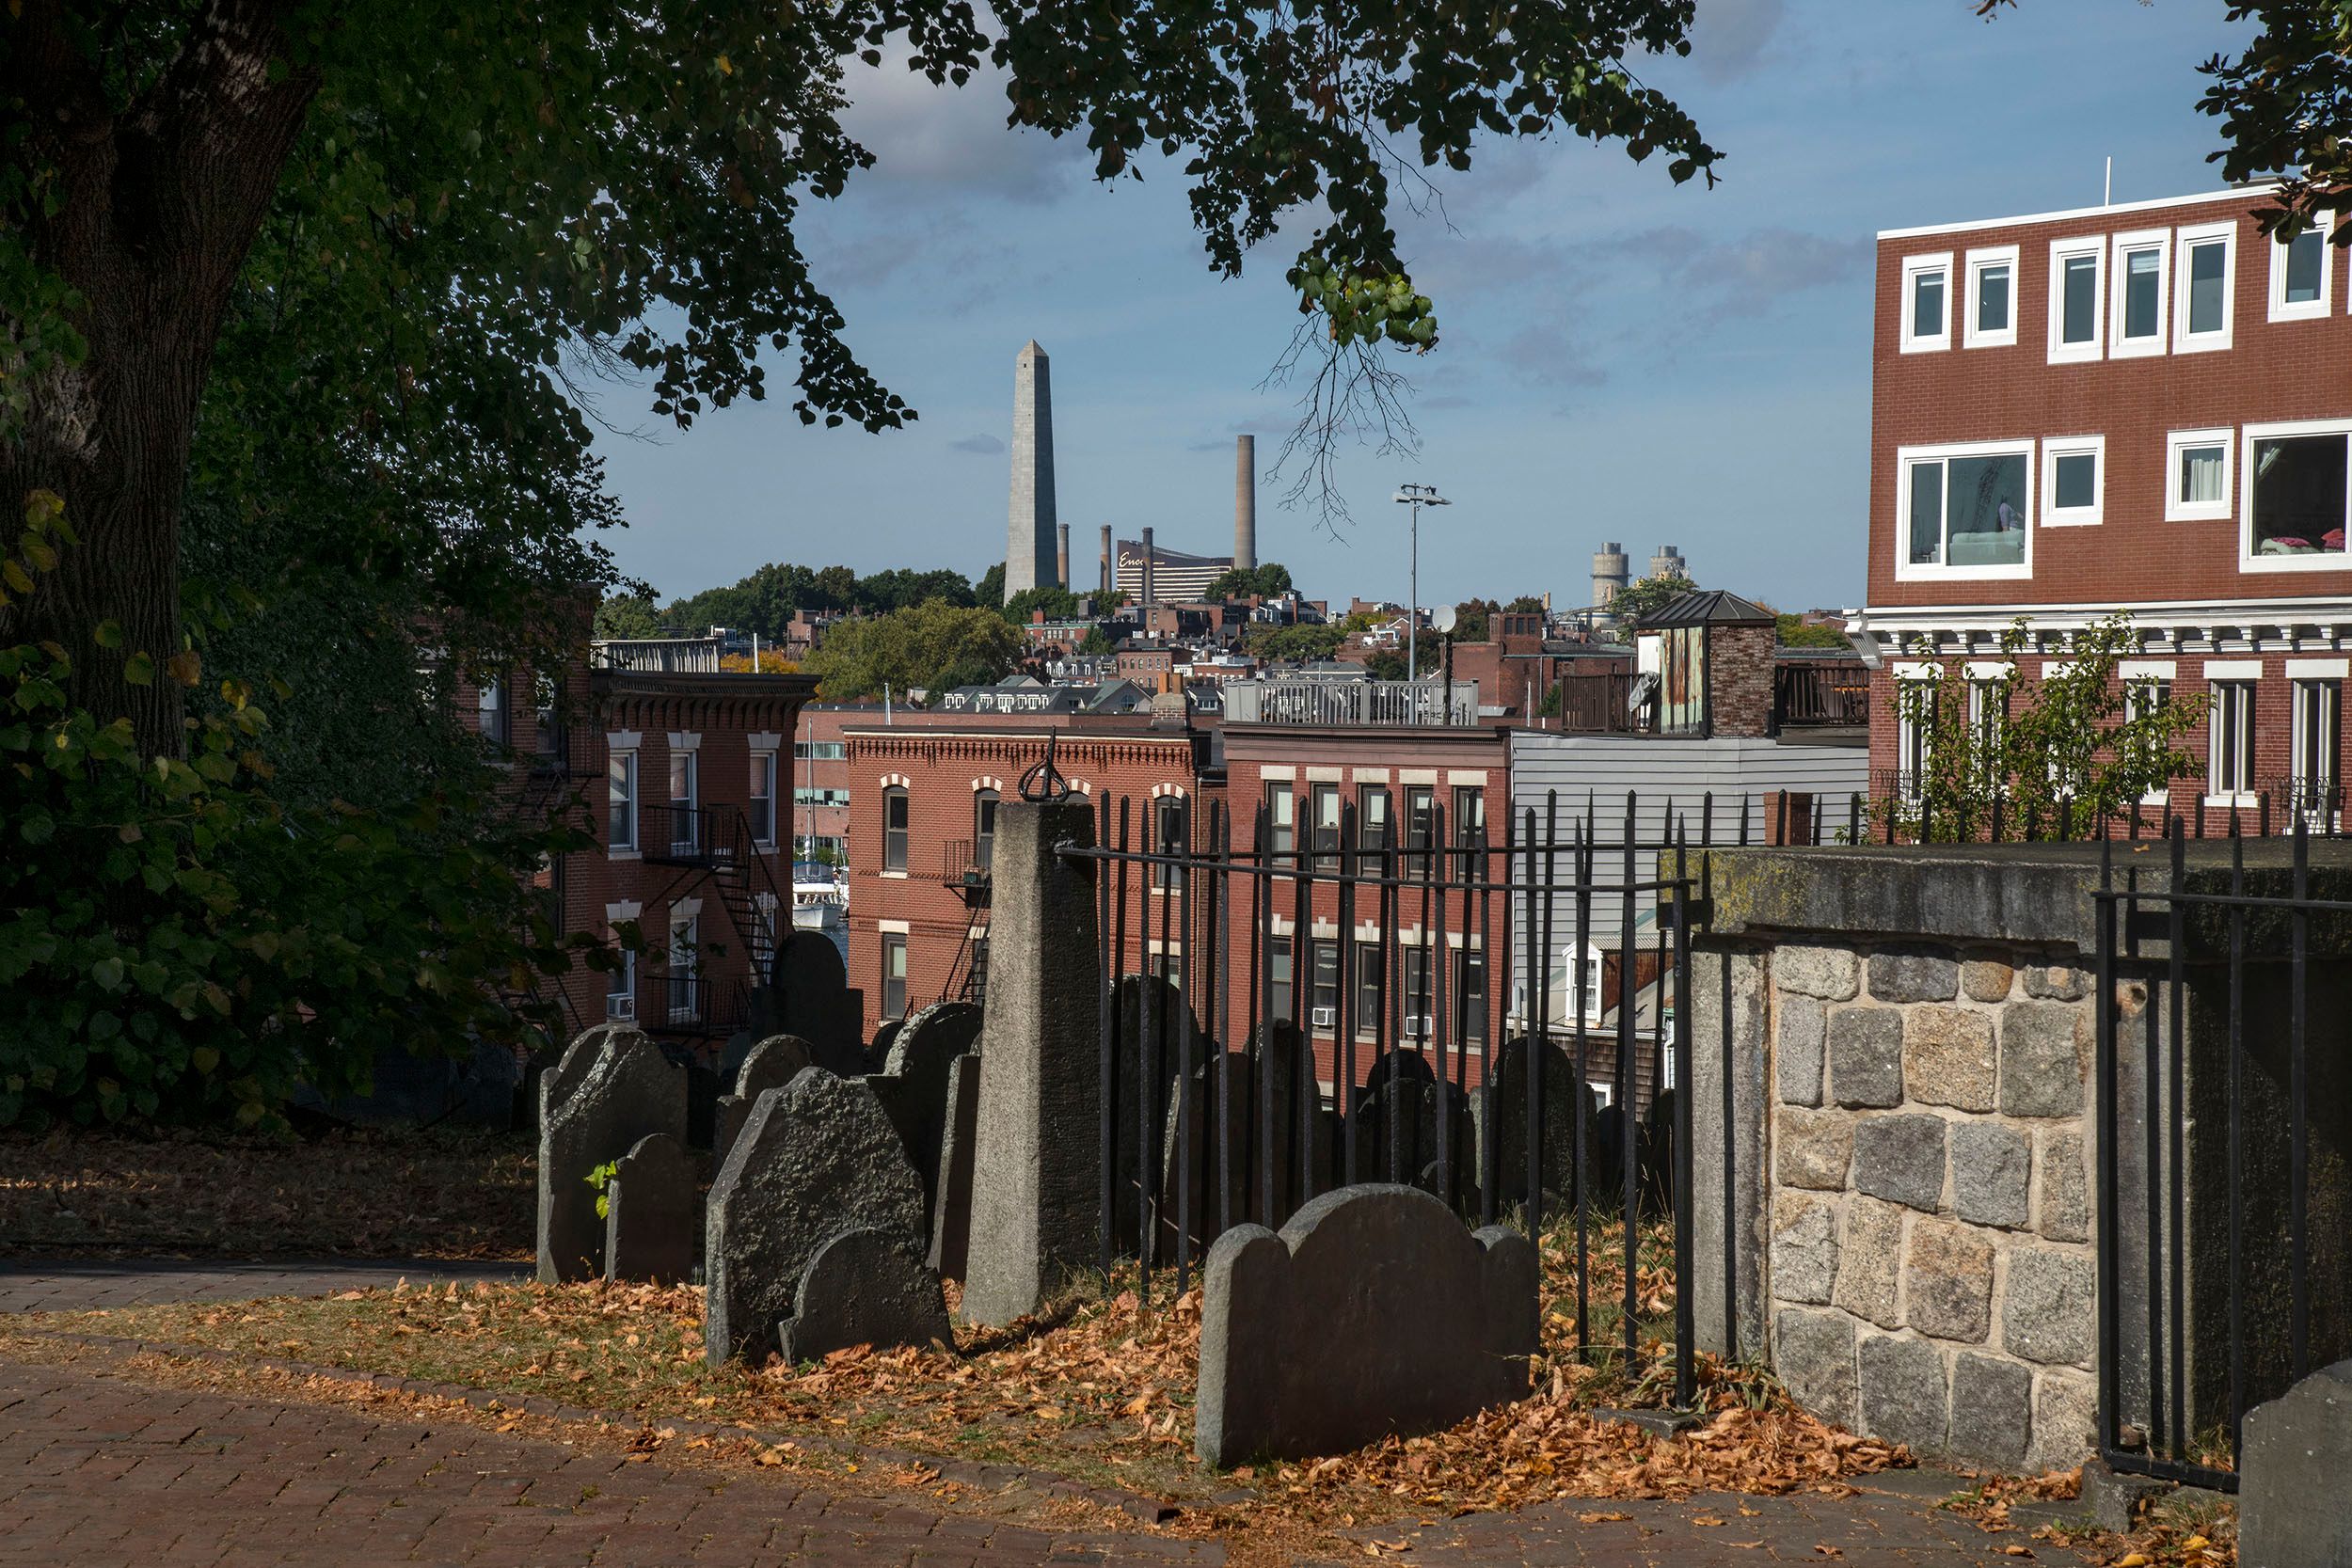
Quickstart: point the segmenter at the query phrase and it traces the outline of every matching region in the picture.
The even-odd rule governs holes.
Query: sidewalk
[[[0,1312],[67,1312],[121,1308],[180,1301],[230,1301],[278,1295],[322,1295],[368,1287],[388,1287],[404,1276],[413,1285],[479,1280],[510,1281],[530,1277],[531,1266],[522,1262],[484,1264],[428,1259],[260,1259],[247,1262],[216,1259],[19,1259],[0,1262]]]

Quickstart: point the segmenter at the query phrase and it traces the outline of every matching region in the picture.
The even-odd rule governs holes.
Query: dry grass
[[[531,1258],[534,1252],[535,1148],[526,1136],[451,1131],[382,1134],[358,1132],[285,1140],[57,1133],[40,1139],[0,1137],[0,1252],[38,1249],[221,1255],[337,1255],[485,1260]]]

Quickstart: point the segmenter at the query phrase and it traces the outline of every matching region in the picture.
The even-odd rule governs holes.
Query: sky
[[[2197,113],[2200,60],[2243,46],[2219,0],[2032,0],[1987,24],[1966,0],[1700,0],[1692,57],[1635,61],[1636,75],[1679,100],[1724,155],[1713,190],[1574,137],[1483,145],[1469,174],[1438,174],[1440,206],[1398,224],[1416,287],[1435,298],[1442,342],[1429,356],[1399,356],[1422,444],[1409,458],[1350,449],[1338,467],[1349,525],[1279,504],[1294,471],[1267,475],[1295,418],[1295,394],[1267,378],[1298,317],[1282,277],[1308,229],[1276,236],[1233,281],[1209,272],[1175,163],[1146,164],[1144,181],[1097,185],[1082,143],[1005,129],[1000,82],[937,89],[900,68],[853,68],[851,129],[880,159],[839,200],[803,206],[799,235],[845,316],[850,345],[921,418],[900,432],[804,429],[783,395],[710,413],[681,434],[609,393],[601,450],[630,526],[609,539],[622,569],[669,598],[737,579],[767,562],[981,571],[1004,556],[1014,356],[1033,337],[1051,356],[1057,500],[1081,583],[1093,580],[1099,525],[1205,555],[1231,549],[1235,433],[1258,436],[1260,560],[1284,562],[1311,597],[1406,598],[1406,510],[1388,499],[1405,480],[1433,484],[1454,504],[1422,516],[1421,603],[1551,591],[1562,607],[1587,602],[1591,552],[1614,540],[1642,566],[1661,543],[1679,546],[1695,578],[1788,609],[1857,605],[1864,577],[1873,237],[1882,229],[2097,205],[2109,156],[2118,202],[2217,189],[2217,122]],[[797,366],[770,364],[780,392]]]

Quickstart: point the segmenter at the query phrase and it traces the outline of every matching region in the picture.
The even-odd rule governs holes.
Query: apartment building
[[[2037,638],[2030,677],[2054,635],[2128,609],[2142,643],[2122,672],[2126,681],[2211,699],[2208,720],[2190,739],[2201,771],[2170,791],[2174,808],[2244,809],[2296,802],[2333,820],[2342,771],[2341,704],[2352,628],[2352,284],[2344,252],[2315,230],[2280,242],[2259,228],[2270,189],[2251,186],[2201,196],[1886,231],[1878,241],[1867,606],[1848,615],[1848,631],[1872,666],[1872,708],[1888,715],[1894,681],[1958,673],[1996,652],[2002,630],[2022,616]],[[1919,734],[1893,722],[1875,727],[1872,768],[1897,784],[1921,767]]]

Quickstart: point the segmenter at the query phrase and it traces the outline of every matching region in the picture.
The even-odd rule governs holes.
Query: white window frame
[[[750,799],[755,803],[763,797],[762,783],[764,776],[764,797],[768,802],[767,832],[763,835],[755,834],[755,846],[763,849],[773,849],[779,841],[782,813],[776,788],[779,775],[779,752],[777,748],[762,748],[750,752],[751,784]]]
[[[2208,663],[2204,671],[2210,703],[2208,709],[2208,763],[2204,800],[2207,806],[2244,807],[2255,805],[2257,798],[2253,784],[2255,721],[2261,684],[2257,660],[2250,674],[2238,666]],[[2244,689],[2248,701],[2233,712],[2244,721],[2225,727],[2220,720],[2231,707],[2217,689],[2225,686]],[[2224,745],[2236,753],[2231,788],[2217,788],[2217,781],[2223,772]]]
[[[1952,347],[1952,327],[1955,288],[1952,252],[1947,252],[1905,258],[1901,265],[1899,340],[1901,353],[1940,352]],[[1944,293],[1941,332],[1931,335],[1915,335],[1915,292],[1917,280],[1932,274],[1941,275]]]
[[[2234,220],[2184,227],[2176,230],[2173,270],[2173,352],[2180,354],[2229,350],[2233,345],[2236,282],[2235,253],[2238,224]],[[2192,273],[2189,257],[2193,249],[2218,242],[2223,248],[2222,296],[2222,324],[2218,329],[2199,333],[2192,330],[2189,293]]]
[[[608,1021],[635,1021],[637,1014],[637,952],[626,947],[617,947],[619,965],[609,976],[606,996],[606,1017]]]
[[[2010,245],[1968,250],[1965,261],[1966,298],[1963,346],[1969,348],[2012,346],[2016,343],[2020,299],[2020,246]],[[1992,266],[2007,266],[2009,277],[2008,325],[2003,329],[1984,330],[1979,321],[1981,271]]]
[[[2344,571],[2352,568],[2352,450],[2347,452],[2347,494],[2344,521],[2347,533],[2347,549],[2332,552],[2323,551],[2308,555],[2260,556],[2254,552],[2251,531],[2254,495],[2253,446],[2261,439],[2310,436],[2343,436],[2352,444],[2352,418],[2246,425],[2239,432],[2239,455],[2245,460],[2236,466],[2244,480],[2237,487],[2240,528],[2240,570],[2249,572]]]
[[[2170,230],[2160,229],[2130,231],[2113,236],[2108,268],[2109,289],[2108,357],[2115,359],[2163,356],[2168,350],[2169,338],[2169,301],[2172,238]],[[2124,330],[2128,305],[2128,280],[2127,255],[2152,251],[2156,259],[2156,317],[2153,334],[2143,337],[2127,337]]]
[[[2288,778],[2296,782],[2312,778],[2300,770],[2307,750],[2316,750],[2327,771],[2316,777],[2334,786],[2339,777],[2344,675],[2332,669],[2324,673],[2299,672],[2292,660],[2287,668],[2291,722]],[[2312,825],[2326,831],[2330,825],[2331,811],[2305,813]],[[2309,745],[2314,722],[2320,732],[2320,745],[2315,748]]]
[[[641,784],[638,751],[632,747],[608,752],[607,851],[612,858],[634,858],[639,854],[642,836]],[[625,841],[614,834],[613,828],[617,815],[613,808],[624,800],[628,804],[628,833]]]
[[[2178,673],[2175,661],[2126,660],[2120,663],[2118,673],[2123,690],[2123,714],[2126,721],[2137,721],[2144,712],[2157,706],[2158,693],[2168,702]],[[2169,800],[2169,785],[2142,793],[2141,804],[2163,805]]]
[[[2107,283],[2107,246],[2100,237],[2089,236],[2051,241],[2047,289],[2047,359],[2051,364],[2094,362],[2104,358]],[[2088,343],[2066,343],[2062,337],[2064,325],[2064,274],[2066,261],[2077,257],[2089,257],[2093,263],[2092,336]]]
[[[2276,322],[2325,319],[2331,314],[2332,280],[2336,266],[2335,247],[2328,241],[2333,214],[2324,211],[2314,214],[2312,227],[2305,231],[2318,233],[2322,261],[2319,293],[2315,302],[2288,303],[2285,298],[2289,245],[2274,235],[2269,248],[2271,263],[2268,297],[2268,321]]]
[[[2207,521],[2230,519],[2235,509],[2234,496],[2236,435],[2234,427],[2219,427],[2209,429],[2169,432],[2167,436],[2165,491],[2165,515],[2168,521]],[[2217,501],[2188,501],[2181,498],[2182,457],[2189,450],[2217,446],[2222,452],[2222,496]]]
[[[2030,438],[2010,439],[1898,448],[1896,466],[1895,569],[1897,580],[1981,580],[2029,579],[2033,573],[2035,518],[2039,489],[2036,442]],[[1955,566],[1947,562],[1915,563],[1910,561],[1911,467],[1916,462],[2016,454],[2025,458],[2026,492],[2023,503],[2024,559],[2021,562]],[[1944,541],[1944,551],[1948,554],[1948,515]]]
[[[1924,797],[1924,779],[1933,765],[1933,731],[1931,723],[1924,726],[1911,701],[1897,702],[1896,769],[1898,797],[1904,804],[1915,804]],[[1922,663],[1897,666],[1893,673],[1899,691],[1916,684],[1934,684],[1944,678],[1941,665]],[[1931,705],[1939,700],[1932,695],[1923,700]],[[1911,781],[1907,787],[1900,782],[1907,777]]]
[[[669,944],[666,956],[665,1016],[670,1022],[697,1021],[703,1017],[705,1001],[700,983],[702,978],[699,900],[687,900],[674,906],[669,917]]]
[[[2104,435],[2045,439],[2042,442],[2042,494],[2044,498],[2040,522],[2042,527],[2095,526],[2103,522],[2106,469]],[[2095,466],[2094,493],[2091,504],[2086,508],[2060,508],[2057,503],[2057,467],[2059,457],[2090,455]]]

